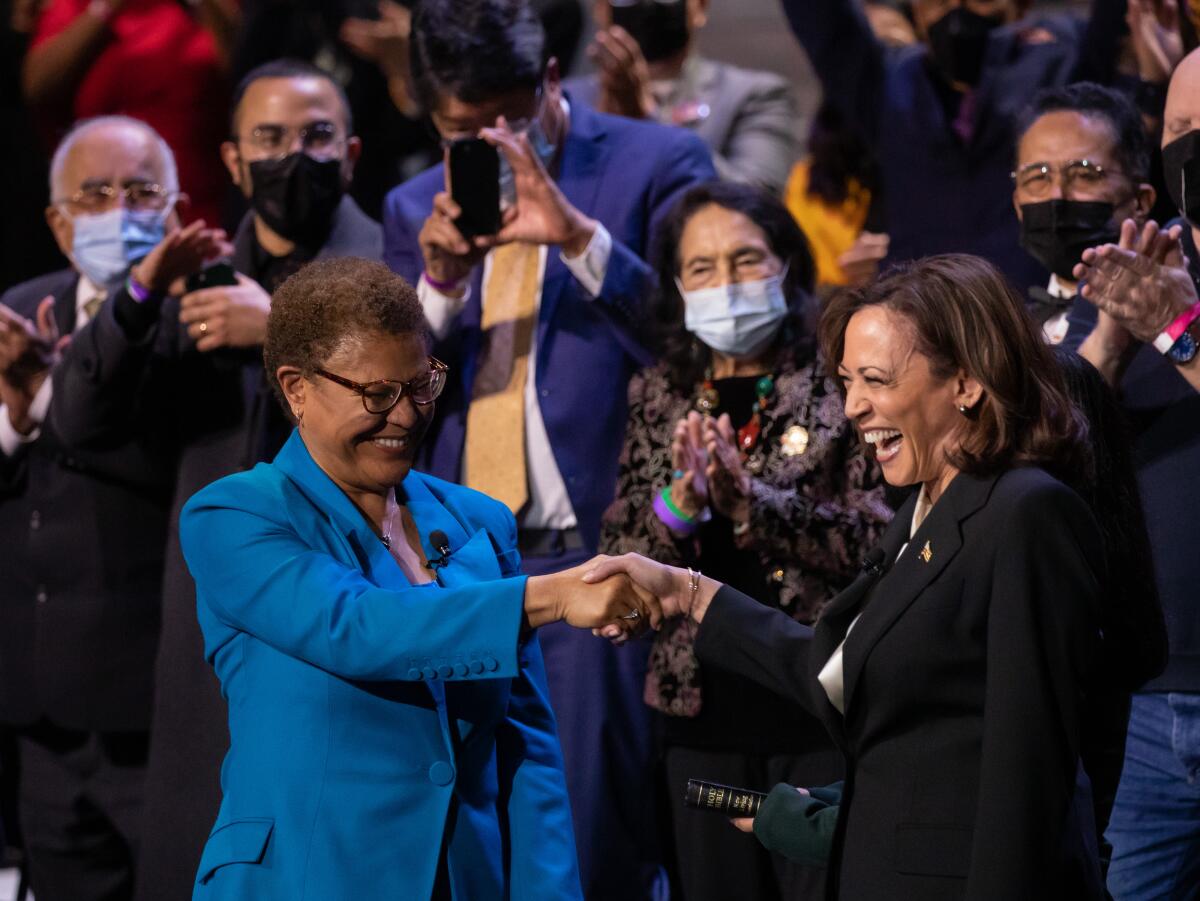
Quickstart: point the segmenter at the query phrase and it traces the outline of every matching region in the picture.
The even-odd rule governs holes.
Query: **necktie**
[[[494,249],[489,276],[483,292],[482,341],[467,418],[466,439],[466,484],[506,504],[516,514],[528,500],[525,446],[524,393],[536,319],[537,290],[539,275],[539,245],[515,242]]]
[[[103,291],[94,295],[83,303],[83,309],[89,321],[95,318],[107,296]]]

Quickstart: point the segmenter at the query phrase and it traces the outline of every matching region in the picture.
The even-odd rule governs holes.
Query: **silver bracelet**
[[[689,578],[689,603],[687,612],[690,617],[700,588],[701,572],[690,567],[687,567]]]

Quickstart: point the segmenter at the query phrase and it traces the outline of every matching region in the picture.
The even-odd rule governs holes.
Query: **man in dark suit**
[[[1124,26],[1124,0],[1093,0],[1092,16],[1086,25],[1068,16],[1020,19],[1029,4],[1023,0],[917,0],[911,5],[920,43],[902,48],[886,48],[875,36],[858,4],[849,0],[783,0],[792,29],[821,79],[827,101],[859,128],[879,165],[883,231],[890,235],[889,258],[900,261],[946,252],[969,252],[990,259],[1021,289],[1046,283],[1047,272],[1019,247],[1009,175],[1018,117],[1036,89],[1083,79],[1109,81]]]
[[[51,376],[62,336],[76,336],[116,294],[131,258],[148,250],[173,214],[178,187],[170,149],[149,126],[122,116],[84,122],[66,137],[54,156],[47,222],[72,267],[17,285],[0,297],[0,547],[0,721],[18,728],[21,824],[34,893],[47,901],[127,898],[132,890],[153,692],[153,664],[159,634],[161,575],[173,476],[171,458],[145,416],[127,418],[110,442],[86,450],[68,446],[50,420],[64,395]],[[155,386],[138,373],[147,401],[154,400]]]
[[[421,4],[414,20],[412,43],[415,84],[442,138],[482,136],[502,151],[501,184],[508,203],[500,233],[466,241],[454,223],[460,209],[446,191],[447,173],[438,165],[392,192],[385,204],[385,261],[415,284],[436,339],[435,354],[453,368],[427,447],[429,472],[484,491],[506,502],[517,516],[525,571],[534,574],[582,562],[596,551],[601,513],[612,499],[625,420],[627,379],[648,358],[639,341],[643,299],[652,275],[642,257],[656,222],[684,188],[715,176],[708,152],[696,137],[681,130],[596,113],[561,91],[556,61],[543,64],[543,29],[527,4],[490,0],[433,0]],[[540,630],[553,701],[560,728],[585,892],[592,897],[646,898],[657,875],[648,713],[641,701],[646,645],[615,653],[601,642],[553,628]]]
[[[309,260],[350,255],[379,259],[382,248],[381,230],[345,193],[359,149],[344,97],[330,77],[306,64],[282,61],[252,71],[236,90],[231,139],[221,149],[231,176],[253,206],[234,236],[232,261],[237,283],[192,290],[179,299],[130,304],[99,319],[90,341],[69,348],[59,374],[70,387],[69,400],[52,418],[63,434],[83,448],[108,442],[106,422],[120,421],[104,411],[125,409],[138,390],[131,380],[148,365],[158,371],[169,400],[159,409],[161,433],[171,436],[170,458],[179,461],[163,578],[163,630],[155,678],[155,728],[149,752],[143,825],[146,853],[138,863],[138,897],[152,900],[190,896],[199,859],[220,802],[219,769],[229,743],[226,708],[211,668],[205,663],[196,614],[195,588],[178,546],[178,510],[191,495],[214,480],[272,458],[291,430],[264,380],[260,354],[272,289]]]

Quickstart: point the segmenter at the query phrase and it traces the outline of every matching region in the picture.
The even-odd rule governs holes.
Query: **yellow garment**
[[[836,207],[808,193],[810,161],[804,160],[794,166],[790,175],[785,194],[786,206],[807,237],[816,267],[818,285],[845,285],[848,280],[838,263],[841,256],[850,249],[863,230],[870,203],[870,193],[856,182],[851,182],[846,200]]]

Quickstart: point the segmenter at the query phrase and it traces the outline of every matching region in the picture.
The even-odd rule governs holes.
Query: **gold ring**
[[[203,335],[207,333],[208,329],[208,325],[206,321],[202,321],[199,325],[199,332]]]

